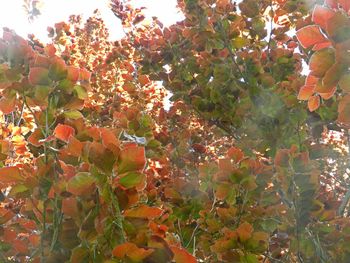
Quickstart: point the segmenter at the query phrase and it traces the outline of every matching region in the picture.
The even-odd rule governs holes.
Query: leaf
[[[185,249],[174,246],[170,246],[170,248],[174,254],[174,259],[176,263],[196,263],[197,261],[195,257],[193,256],[188,252]]]
[[[320,5],[316,5],[313,11],[312,16],[312,20],[314,23],[319,25],[322,29],[326,30],[327,21],[335,15],[335,13],[333,10],[326,7]]]
[[[338,2],[345,11],[348,12],[350,8],[350,2],[347,0],[338,0]]]
[[[323,78],[322,81],[323,90],[322,93],[326,93],[330,92],[333,88],[333,87],[337,85],[343,74],[346,69],[346,66],[342,64],[338,63],[335,63],[326,73]],[[317,91],[320,92],[322,91]]]
[[[320,44],[326,42],[328,42],[327,38],[321,33],[320,28],[319,26],[315,25],[309,25],[299,29],[296,33],[297,37],[299,41],[304,48],[308,48],[316,44]]]
[[[76,93],[78,98],[83,100],[88,98],[88,94],[85,88],[79,85],[75,85],[77,86],[74,86],[74,90]]]
[[[67,66],[67,79],[68,79],[74,83],[78,81],[80,73],[80,69],[76,67],[72,66]]]
[[[14,94],[13,96],[7,97],[2,97],[0,100],[0,111],[4,114],[8,114],[14,111],[16,107],[16,97]]]
[[[338,112],[338,117],[337,121],[344,124],[349,125],[350,125],[350,94],[349,94],[345,96],[339,101]]]
[[[128,173],[121,178],[119,180],[119,184],[128,189],[140,185],[145,179],[145,175],[141,173],[135,172],[131,172],[129,173]]]
[[[64,116],[67,118],[74,120],[79,119],[84,117],[80,111],[76,110],[70,110],[72,111],[68,111],[64,112]]]
[[[232,159],[237,163],[243,159],[244,158],[244,154],[242,150],[238,148],[234,147],[231,147],[231,148],[227,150],[229,151],[227,153],[228,157]]]
[[[124,215],[125,217],[138,218],[142,218],[153,219],[159,217],[163,212],[163,210],[159,208],[155,207],[150,207],[146,205],[141,205],[141,206],[125,211]]]
[[[35,86],[36,85],[48,85],[50,82],[50,80],[48,76],[49,72],[49,70],[45,68],[39,67],[31,67],[29,73],[28,77],[29,83]]]
[[[57,81],[59,81],[65,78],[66,78],[68,73],[66,64],[64,60],[63,59],[58,57],[53,57],[52,60],[51,67],[50,65],[48,76],[49,74],[50,79]]]
[[[123,173],[130,171],[141,171],[144,169],[146,162],[145,153],[145,149],[144,147],[134,146],[129,146],[121,150],[118,162],[118,173],[122,174]]]
[[[67,153],[71,155],[76,157],[80,157],[82,153],[83,147],[83,143],[79,141],[79,140],[72,136],[69,139],[66,150]]]
[[[341,78],[339,82],[339,86],[342,90],[343,91],[347,93],[350,92],[350,74],[344,74]]]
[[[253,229],[252,225],[246,222],[243,222],[236,230],[236,231],[239,237],[239,239],[241,242],[245,242],[246,241],[252,237]]]
[[[74,128],[70,127],[72,126],[62,124],[58,124],[55,129],[54,132],[54,136],[59,139],[65,142],[69,142],[68,141],[70,137],[70,136],[74,136],[75,132]]]
[[[41,140],[45,139],[45,138],[40,129],[38,128],[36,129],[35,129],[33,133],[28,137],[27,141],[33,145],[37,147],[41,146],[44,142]]]
[[[335,93],[337,89],[336,85],[330,92],[326,93],[319,93],[320,97],[325,100],[327,100],[331,98],[332,98]]]
[[[95,179],[90,173],[86,172],[79,172],[67,182],[67,191],[73,194],[78,196],[83,195],[90,195],[93,190],[94,189],[96,180]]]
[[[94,142],[90,144],[88,156],[90,162],[92,163],[101,170],[106,173],[111,173],[113,169],[114,164],[116,160],[116,157],[112,151],[104,147],[101,143]]]
[[[11,183],[18,183],[25,180],[24,179],[21,175],[18,167],[11,166],[13,167],[6,167],[0,168],[0,183],[6,183],[4,184]]]
[[[151,254],[152,254],[154,250],[152,249],[145,249],[137,247],[134,243],[127,242],[127,243],[122,244],[115,247],[112,252],[112,255],[120,259],[124,259],[126,256],[130,258],[133,262],[140,262]]]
[[[305,85],[301,87],[299,91],[297,99],[298,98],[300,100],[308,100],[314,93],[315,85]]]
[[[312,75],[318,77],[323,77],[324,75],[330,67],[334,64],[335,60],[335,50],[332,48],[326,48],[315,52],[311,57],[309,63],[309,67]]]
[[[308,109],[312,112],[318,109],[320,105],[320,97],[317,95],[313,95],[315,96],[311,96],[308,101]]]

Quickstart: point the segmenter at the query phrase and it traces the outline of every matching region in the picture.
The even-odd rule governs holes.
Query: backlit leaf
[[[174,246],[172,246],[170,247],[174,255],[174,259],[176,263],[196,263],[197,261],[195,257],[193,256],[188,252],[185,249]]]
[[[317,110],[319,108],[320,104],[320,97],[317,95],[313,95],[315,96],[311,96],[308,101],[308,108],[311,112]]]
[[[296,34],[299,41],[304,48],[308,48],[316,44],[318,44],[323,43],[328,41],[326,37],[321,33],[319,26],[314,25],[310,25],[302,28],[297,31]]]
[[[316,5],[313,11],[312,18],[313,22],[319,25],[320,25],[321,28],[325,30],[326,29],[327,21],[335,15],[335,13],[333,10],[326,7],[320,5]]]
[[[123,176],[119,179],[119,184],[128,189],[129,188],[135,187],[142,183],[145,179],[145,175],[141,173],[135,172],[130,172]]]
[[[302,86],[299,91],[298,95],[298,99],[301,100],[308,100],[314,93],[315,86],[313,85],[304,85],[306,86]]]
[[[65,142],[68,142],[69,138],[75,134],[75,130],[71,126],[62,124],[58,124],[55,129],[54,132],[54,136],[59,139]]]

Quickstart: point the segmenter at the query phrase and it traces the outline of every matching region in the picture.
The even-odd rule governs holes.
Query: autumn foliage
[[[300,262],[350,262],[350,221],[348,207],[350,196],[349,166],[350,86],[350,2],[345,0],[308,1],[298,0],[177,0],[185,19],[167,28],[156,18],[146,21],[141,8],[134,8],[126,1],[112,0],[110,4],[111,11],[121,20],[125,34],[123,39],[113,42],[97,10],[86,22],[78,15],[48,28],[51,43],[43,45],[32,35],[26,40],[5,27],[0,46],[0,262],[66,262],[79,263],[146,262],[150,263],[235,262],[251,263]],[[310,71],[304,75],[306,64]],[[171,101],[165,99],[170,93]]]

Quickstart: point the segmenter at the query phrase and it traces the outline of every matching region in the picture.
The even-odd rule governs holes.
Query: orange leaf
[[[6,167],[0,168],[0,182],[3,183],[17,183],[24,180],[25,179],[21,176],[19,168],[14,166],[12,167]]]
[[[240,241],[244,242],[251,238],[253,231],[253,227],[249,223],[245,222],[238,227],[236,231],[239,237]]]
[[[40,141],[44,139],[44,136],[39,128],[38,128],[27,138],[28,142],[37,147],[41,146],[43,143],[43,141]]]
[[[68,66],[67,69],[68,74],[67,75],[67,79],[71,80],[74,83],[78,81],[80,73],[80,69],[76,67],[72,66]]]
[[[65,142],[68,142],[68,139],[75,134],[75,130],[71,126],[62,124],[58,124],[54,131],[54,136],[59,139]]]
[[[244,154],[242,150],[238,148],[234,147],[229,148],[227,154],[229,158],[233,159],[236,163],[242,160],[244,156]]]
[[[332,10],[326,7],[320,5],[316,5],[313,11],[312,17],[312,21],[317,24],[320,25],[321,28],[325,30],[326,29],[327,21],[334,16],[335,12]]]
[[[11,98],[4,97],[0,99],[0,112],[1,110],[4,114],[8,114],[14,111],[15,110],[16,102],[16,97],[14,96],[9,97]]]
[[[318,83],[319,80],[320,79],[314,76],[309,74],[306,78],[305,83],[305,85],[314,85]]]
[[[155,207],[150,207],[146,205],[141,205],[141,206],[136,208],[125,211],[125,217],[139,218],[143,218],[152,219],[159,217],[163,212],[163,210],[159,208]]]
[[[299,93],[297,98],[300,100],[307,100],[314,94],[314,90],[315,86],[313,85],[305,85],[300,88]]]
[[[48,75],[49,74],[49,70],[45,68],[39,67],[32,67],[29,72],[28,79],[30,84],[35,85],[48,85],[50,82]]]
[[[296,34],[299,41],[304,48],[308,48],[316,44],[325,43],[323,42],[328,42],[327,38],[321,33],[320,28],[319,26],[315,25],[311,25],[304,27],[297,31]]]
[[[151,254],[152,254],[154,250],[152,249],[145,249],[137,247],[134,243],[130,243],[129,242],[122,244],[115,247],[112,252],[113,256],[114,256],[120,259],[124,259],[127,255],[131,260],[136,262],[140,262]]]
[[[185,249],[174,246],[171,246],[170,248],[174,254],[174,259],[176,263],[196,263],[197,261],[195,257],[194,257],[188,252]]]
[[[319,108],[320,104],[320,97],[317,95],[313,95],[315,96],[311,96],[308,101],[308,107],[311,112],[317,110]]]
[[[118,172],[121,174],[130,171],[136,171],[143,170],[146,164],[145,151],[144,147],[134,146],[128,146],[128,147],[121,150],[118,162]]]
[[[71,136],[69,139],[68,144],[66,149],[67,153],[68,153],[73,156],[77,157],[81,156],[82,151],[84,146],[82,142],[81,142],[77,139],[75,137]]]
[[[321,97],[322,98],[325,100],[327,100],[331,98],[334,94],[336,91],[337,87],[335,86],[330,92],[326,93],[319,93],[319,94]]]

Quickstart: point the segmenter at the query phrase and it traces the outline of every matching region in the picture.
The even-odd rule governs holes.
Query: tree
[[[97,11],[85,22],[77,15],[48,29],[53,43],[44,46],[33,36],[26,40],[6,28],[0,43],[0,110],[1,114],[0,153],[0,254],[4,262],[297,262],[348,262],[350,258],[348,245],[350,221],[347,214],[350,195],[348,174],[349,136],[348,53],[349,5],[344,1],[247,0],[237,2],[226,0],[179,0],[178,4],[185,16],[185,20],[166,28],[155,17],[151,23],[143,23],[142,9],[135,9],[125,1],[113,0],[110,8],[122,22],[126,36],[121,41],[108,41],[108,33]],[[173,94],[169,111],[164,109],[164,98],[169,90]],[[302,75],[303,63],[308,63],[311,71],[307,77]]]

